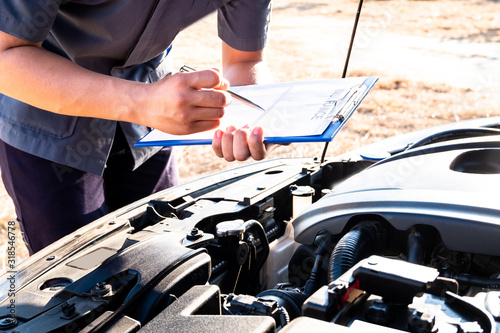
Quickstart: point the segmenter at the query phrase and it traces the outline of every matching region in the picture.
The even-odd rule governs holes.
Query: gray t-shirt
[[[262,50],[266,42],[272,0],[68,0],[0,0],[0,30],[19,38],[34,42],[43,42],[42,47],[67,58],[87,69],[104,74],[144,82],[156,81],[171,72],[168,54],[172,42],[179,31],[213,11],[218,10],[218,36],[232,47],[244,51]],[[117,123],[109,120],[64,116],[37,109],[0,94],[0,139],[17,148],[47,159],[82,170],[99,174],[103,172],[107,156],[111,146]],[[120,123],[130,146],[149,131],[146,127],[128,123]],[[154,148],[132,148],[136,167],[158,150]]]

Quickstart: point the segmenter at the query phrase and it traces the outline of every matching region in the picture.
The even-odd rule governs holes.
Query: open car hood
[[[325,161],[315,158],[270,160],[211,175],[152,195],[112,213],[78,230],[31,257],[1,277],[0,332],[49,332],[66,331],[105,332],[302,332],[306,331],[369,332],[498,332],[500,316],[500,203],[500,117],[455,123],[401,135]]]

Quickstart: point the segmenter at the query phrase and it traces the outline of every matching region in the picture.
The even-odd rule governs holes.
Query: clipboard
[[[265,112],[253,109],[235,100],[230,106],[226,107],[225,115],[221,120],[221,129],[231,125],[238,127],[248,126],[252,128],[256,126],[262,126],[264,131],[264,142],[269,143],[329,142],[334,138],[371,90],[377,81],[378,77],[357,77],[351,78],[293,82],[246,86],[231,87],[231,89],[259,104],[265,108]],[[215,130],[186,135],[173,135],[153,129],[136,143],[134,147],[164,146],[211,145]]]

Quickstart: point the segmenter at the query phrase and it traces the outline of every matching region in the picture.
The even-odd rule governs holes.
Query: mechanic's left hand
[[[275,148],[276,144],[263,144],[263,131],[261,127],[256,127],[251,130],[247,126],[237,130],[234,126],[230,126],[225,131],[217,130],[214,135],[212,143],[212,147],[217,156],[223,158],[227,161],[231,162],[236,160],[239,161],[244,161],[251,157],[255,160],[263,160],[269,152]]]

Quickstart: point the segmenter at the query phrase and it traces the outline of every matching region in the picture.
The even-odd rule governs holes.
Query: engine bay
[[[23,262],[15,273],[17,286],[15,295],[8,296],[8,272],[1,279],[0,332],[48,332],[71,331],[96,332],[302,332],[311,330],[342,332],[499,332],[500,310],[500,137],[500,117],[446,125],[398,136],[337,157],[269,160],[218,173],[152,195],[102,218],[55,243]],[[11,300],[15,300],[15,320],[10,315]]]

